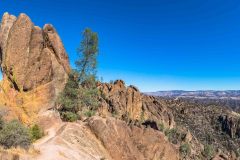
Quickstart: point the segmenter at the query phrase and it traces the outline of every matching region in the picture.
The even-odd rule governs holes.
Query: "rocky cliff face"
[[[129,125],[123,121],[112,118],[105,119],[98,117],[94,117],[88,120],[88,125],[92,131],[98,138],[107,150],[111,156],[115,160],[143,160],[147,159],[151,160],[164,159],[169,159],[173,160],[178,159],[178,152],[177,148],[168,141],[163,133],[160,132],[151,128],[146,128],[143,126],[139,127],[134,125]]]
[[[29,118],[41,111],[54,107],[54,102],[57,96],[63,89],[67,80],[70,67],[68,57],[60,38],[54,27],[48,23],[42,28],[34,25],[30,18],[24,14],[20,14],[18,17],[5,13],[2,18],[0,29],[0,48],[1,68],[3,75],[3,80],[0,86],[0,94],[1,106],[6,107],[10,117],[14,117],[22,120],[23,121],[31,121]]]
[[[70,70],[69,62],[68,57],[61,41],[56,31],[52,25],[46,25],[42,28],[38,27],[33,24],[28,16],[24,14],[20,14],[18,18],[7,13],[3,15],[0,32],[0,39],[1,55],[2,59],[1,66],[3,72],[4,78],[10,80],[16,90],[21,91],[30,91],[40,86],[53,81],[57,82],[57,85],[54,85],[55,88],[59,88],[63,87],[58,83],[60,82],[64,83],[66,80],[67,74]]]
[[[101,103],[100,112],[103,116],[113,116],[129,122],[134,122],[143,123],[147,121],[151,121],[157,124],[162,123],[167,127],[171,128],[175,125],[173,116],[170,110],[166,107],[162,106],[158,99],[152,96],[147,96],[143,94],[134,86],[128,86],[127,88],[123,80],[118,80],[111,84],[107,83],[99,84],[99,89],[101,92],[102,98],[100,99]]]
[[[222,131],[229,135],[232,138],[240,138],[240,121],[239,116],[234,115],[234,116],[230,114],[228,115],[220,115],[218,119],[218,120],[221,124],[221,127]]]

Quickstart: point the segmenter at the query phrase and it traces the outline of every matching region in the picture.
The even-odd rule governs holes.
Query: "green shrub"
[[[159,123],[158,126],[159,131],[162,131],[163,133],[164,129],[164,124],[163,123]]]
[[[236,150],[235,151],[236,157],[240,157],[240,148]]]
[[[210,143],[214,142],[214,138],[212,134],[208,133],[205,135],[207,145],[208,144],[212,144]]]
[[[33,142],[43,137],[44,135],[44,133],[40,127],[36,124],[30,128],[30,134],[32,142]]]
[[[1,115],[0,118],[0,130],[3,129],[4,123],[4,121]]]
[[[79,100],[79,89],[78,91],[79,84],[77,76],[78,78],[78,73],[76,73],[73,69],[69,75],[69,77],[64,89],[63,92],[61,92],[57,100],[57,104],[62,107],[60,107],[60,112],[77,112],[79,108],[78,107],[80,103]]]
[[[87,108],[91,110],[97,110],[97,109],[99,106],[99,99],[98,99],[100,95],[99,92],[98,88],[96,88],[94,83],[96,82],[92,81],[89,80],[88,84],[89,83],[93,83],[93,84],[87,87],[85,86],[80,86],[79,89],[79,93],[80,105],[81,107],[86,109]],[[86,85],[85,83],[84,85]]]
[[[164,132],[166,136],[167,136],[169,141],[174,144],[177,144],[178,142],[178,138],[179,134],[177,129],[175,128],[170,129],[165,130],[165,132]]]
[[[95,115],[95,111],[91,110],[88,110],[84,112],[84,115],[88,117],[91,117]]]
[[[144,123],[145,119],[144,114],[144,110],[142,110],[140,117],[140,122],[143,123]]]
[[[112,113],[112,117],[117,117],[118,113],[115,109]]]
[[[213,146],[211,145],[206,144],[205,146],[204,144],[204,148],[203,155],[209,159],[210,159],[214,156],[215,152]]]
[[[29,148],[30,144],[31,144],[31,140],[29,132],[29,130],[18,121],[16,120],[14,120],[10,122],[5,124],[4,125],[2,129],[1,131],[0,129],[0,143],[3,147],[8,148],[15,147],[19,146],[26,149]]]
[[[73,122],[78,120],[78,115],[76,113],[70,112],[66,111],[68,112],[63,112],[62,111],[61,116],[64,121]]]
[[[191,153],[191,149],[189,144],[187,143],[183,143],[185,144],[181,144],[180,149],[179,148],[181,155],[186,156],[190,154]]]

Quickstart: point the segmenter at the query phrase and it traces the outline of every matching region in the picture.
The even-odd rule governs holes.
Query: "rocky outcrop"
[[[1,68],[3,75],[3,80],[0,84],[1,91],[0,92],[0,105],[5,107],[8,112],[6,115],[10,118],[17,118],[26,123],[33,123],[33,119],[39,112],[47,110],[54,107],[55,101],[59,93],[63,90],[70,71],[70,67],[68,57],[60,38],[55,28],[51,25],[47,24],[42,28],[35,26],[29,17],[25,14],[21,14],[16,18],[15,16],[5,13],[2,18],[0,30],[0,50]]]
[[[49,111],[42,117],[44,117],[41,121],[40,125],[49,126],[44,130],[48,132],[45,137],[34,144],[35,149],[39,150],[39,155],[34,156],[32,159],[40,160],[44,159],[53,160],[57,159],[60,160],[67,160],[65,159],[77,160],[81,159],[88,160],[98,160],[102,159],[111,160],[159,160],[159,159],[166,160],[175,160],[179,159],[177,147],[168,142],[164,134],[151,128],[139,127],[133,125],[129,125],[125,122],[112,117],[103,118],[98,116],[92,117],[84,121],[80,121],[73,123],[60,122],[59,116],[55,113]],[[52,125],[44,125],[50,121]]]
[[[101,97],[100,101],[101,103],[100,112],[104,116],[112,116],[128,121],[137,121],[141,123],[148,121],[153,121],[157,124],[162,122],[167,128],[167,126],[171,128],[174,126],[174,119],[172,113],[165,107],[161,105],[160,101],[156,98],[152,96],[147,96],[142,94],[136,87],[132,86],[126,87],[124,81],[120,80],[116,80],[115,82],[111,83],[107,83],[99,84],[99,89],[101,92]]]
[[[222,131],[229,135],[232,138],[240,138],[240,121],[239,117],[234,117],[230,115],[231,116],[226,115],[224,116],[220,115],[218,119],[218,120],[221,124],[221,127]]]
[[[125,87],[125,83],[121,80],[117,80],[112,84],[105,83],[100,85],[99,88],[101,92],[103,98],[102,101],[103,108],[110,112],[116,114],[120,116],[122,116],[127,113],[129,118],[134,119],[140,119],[140,117],[142,109],[142,98],[141,94],[136,88],[130,87]]]
[[[151,128],[138,127],[133,125],[129,126],[123,121],[118,120],[113,118],[109,118],[105,119],[98,117],[93,117],[88,120],[88,124],[92,131],[96,136],[102,142],[103,146],[107,149],[111,156],[115,160],[141,160],[150,159],[154,160],[161,159],[169,159],[173,160],[178,159],[178,152],[176,148],[172,144],[166,140],[164,134]]]
[[[54,81],[53,85],[56,90],[61,90],[61,89],[66,81],[67,75],[70,71],[69,60],[61,40],[56,31],[52,25],[45,25],[43,29],[34,25],[28,16],[24,14],[20,14],[18,18],[15,17],[5,12],[2,19],[0,34],[0,42],[2,62],[1,64],[3,72],[4,77],[9,80],[13,85],[16,90],[21,91],[30,91],[40,86],[48,83]]]
[[[5,53],[6,46],[9,32],[10,32],[11,27],[12,29],[13,24],[16,20],[16,17],[12,15],[10,15],[7,13],[6,12],[3,16],[1,25],[0,26],[0,56],[2,61],[2,53]]]

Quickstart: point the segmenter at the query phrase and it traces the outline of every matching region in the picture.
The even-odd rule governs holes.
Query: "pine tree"
[[[83,39],[81,43],[79,48],[77,50],[79,57],[79,59],[74,63],[76,64],[79,75],[79,80],[81,84],[85,84],[86,83],[89,81],[96,80],[97,63],[98,47],[98,37],[97,33],[90,31],[92,30],[88,28],[84,30],[83,35]]]
[[[79,97],[79,88],[78,75],[76,71],[72,70],[70,74],[67,82],[63,91],[59,96],[57,102],[59,111],[60,111],[61,118],[66,121],[70,121],[72,122],[77,120],[78,118],[77,112],[78,112],[80,104]]]
[[[97,77],[96,76],[97,70],[97,66],[98,46],[98,37],[97,33],[90,31],[92,30],[88,28],[84,30],[83,35],[83,39],[78,50],[79,59],[75,62],[79,76],[80,88],[79,87],[80,95],[79,99],[80,97],[82,107],[87,107],[88,109],[95,110],[98,105],[98,90],[96,85],[96,81]]]
[[[93,32],[88,28],[83,31],[83,39],[77,52],[79,56],[75,63],[77,68],[70,73],[68,81],[63,91],[58,98],[58,105],[61,107],[58,107],[62,118],[67,121],[75,121],[78,119],[78,115],[79,111],[84,112],[84,114],[88,116],[90,115],[94,115],[95,111],[98,106],[98,93],[96,77],[97,69],[98,42],[98,37],[97,33]]]

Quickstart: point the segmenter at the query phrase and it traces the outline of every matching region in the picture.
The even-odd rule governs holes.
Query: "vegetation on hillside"
[[[17,120],[13,120],[9,122],[5,122],[0,116],[0,146],[2,146],[4,148],[20,147],[26,149],[27,149],[30,147],[31,143],[39,139],[44,135],[42,129],[37,125],[36,124],[29,128],[28,128],[21,123],[21,122]]]
[[[0,129],[0,144],[6,148],[17,147],[19,147],[18,146],[26,149],[30,147],[31,141],[30,134],[27,128],[20,123],[19,121],[15,120],[12,121],[7,123],[6,122],[3,126],[1,131]]]
[[[29,129],[30,133],[30,137],[32,142],[34,142],[39,139],[43,137],[44,135],[44,133],[42,129],[36,124],[34,125]]]
[[[232,111],[227,108],[222,106],[223,105],[218,105],[214,103],[207,103],[208,101],[207,99],[205,104],[204,100],[200,100],[196,101],[195,100],[182,98],[178,99],[168,99],[161,98],[162,102],[164,102],[173,112],[175,122],[178,127],[184,127],[188,129],[192,135],[194,137],[203,145],[202,149],[201,154],[205,159],[212,159],[220,150],[222,155],[227,156],[225,155],[230,155],[233,157],[238,157],[239,155],[240,139],[238,135],[239,131],[239,125],[240,119],[238,113]]]

